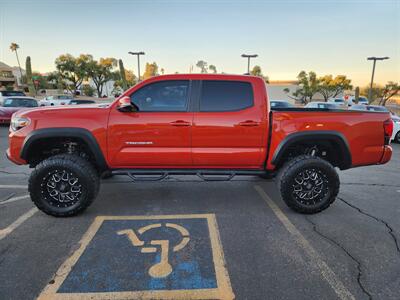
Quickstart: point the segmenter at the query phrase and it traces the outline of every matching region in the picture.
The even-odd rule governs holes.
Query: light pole
[[[243,54],[240,56],[248,59],[247,75],[248,74],[250,74],[250,60],[251,58],[255,58],[259,56],[256,54],[249,55],[247,54]]]
[[[131,55],[135,55],[137,56],[138,68],[138,82],[140,82],[140,55],[144,55],[146,54],[142,51],[138,52],[129,52],[127,53]]]
[[[367,60],[373,60],[373,67],[371,80],[369,93],[368,98],[369,102],[373,101],[372,100],[372,92],[374,76],[376,63],[377,60],[385,60],[390,58],[388,57],[368,57]]]

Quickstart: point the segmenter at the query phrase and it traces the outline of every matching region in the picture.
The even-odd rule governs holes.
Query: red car
[[[12,115],[16,112],[22,109],[37,107],[38,107],[38,103],[34,98],[19,96],[12,96],[10,97],[4,97],[3,100],[2,104],[0,107],[0,124],[10,124]]]
[[[8,158],[18,164],[28,164],[34,168],[29,181],[29,190],[32,200],[40,210],[54,216],[71,216],[83,211],[92,203],[99,191],[100,177],[105,175],[126,174],[135,181],[148,180],[160,180],[172,174],[187,174],[196,175],[205,180],[228,180],[237,175],[276,176],[282,198],[291,209],[303,213],[314,213],[324,210],[332,204],[338,194],[340,182],[335,168],[344,169],[361,166],[383,164],[391,159],[392,149],[389,143],[393,128],[390,113],[321,108],[286,108],[271,110],[265,82],[261,77],[211,74],[176,74],[154,77],[135,85],[114,102],[108,105],[48,107],[14,114],[12,122],[7,153]]]

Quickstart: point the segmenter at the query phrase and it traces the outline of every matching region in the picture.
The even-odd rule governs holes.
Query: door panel
[[[108,159],[113,168],[132,167],[186,167],[192,165],[191,150],[191,134],[193,118],[193,113],[188,111],[189,103],[189,81],[175,81],[162,81],[149,84],[134,92],[131,96],[131,100],[140,110],[136,112],[120,112],[114,107],[110,113],[108,139],[109,151]]]
[[[251,104],[248,100],[249,97],[254,98],[253,92],[244,92],[241,91],[250,88],[240,82],[231,81],[228,85],[223,83],[227,81],[220,82],[212,81],[207,86],[207,81],[203,81],[200,98],[199,112],[194,112],[192,139],[192,150],[193,164],[196,166],[222,168],[220,167],[235,168],[259,168],[262,163],[263,145],[264,131],[266,127],[265,121],[264,110],[254,104],[256,99],[252,99]],[[210,88],[208,92],[204,89]],[[220,111],[210,111],[211,110],[222,110]],[[246,83],[252,88],[250,83]],[[202,109],[207,111],[202,113]],[[205,102],[208,104],[202,106]]]
[[[186,166],[191,165],[192,161],[191,156],[191,145],[190,141],[193,113],[188,112],[168,113],[142,113],[138,112],[134,113],[123,113],[116,110],[111,112],[110,118],[109,135],[108,141],[110,150],[109,157],[111,165],[120,167],[125,166],[129,167],[136,166]],[[191,126],[175,126],[171,123],[178,121],[187,122]]]

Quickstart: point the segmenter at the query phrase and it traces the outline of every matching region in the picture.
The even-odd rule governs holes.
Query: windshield
[[[23,92],[19,91],[2,91],[1,94],[3,96],[25,96],[25,94]]]
[[[11,98],[7,98],[9,99],[5,99],[3,105],[5,107],[37,107],[38,105],[35,99],[29,99]]]

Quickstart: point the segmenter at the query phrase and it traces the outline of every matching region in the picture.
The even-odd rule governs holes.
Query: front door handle
[[[179,120],[169,123],[173,126],[190,126],[191,124],[192,123],[188,122],[182,120]]]
[[[242,122],[241,123],[240,121],[239,126],[249,126],[247,127],[254,126],[258,126],[259,124],[260,123],[251,120],[247,120]]]

